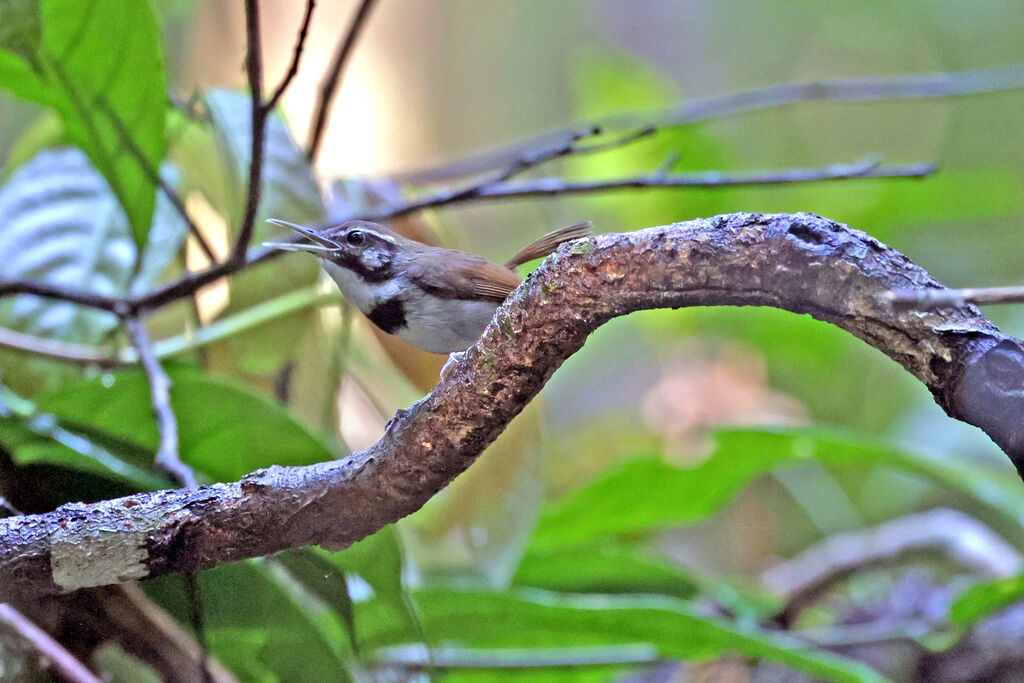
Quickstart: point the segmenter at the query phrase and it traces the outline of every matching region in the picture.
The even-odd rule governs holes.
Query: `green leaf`
[[[108,182],[127,214],[133,240],[141,248],[146,242],[155,205],[155,174],[165,154],[164,113],[167,107],[165,79],[158,27],[149,2],[110,0],[44,0],[39,6],[41,37],[34,36],[31,17],[21,23],[27,32],[16,39],[7,35],[0,52],[0,85],[15,95],[53,108],[60,114],[68,139],[84,150]]]
[[[122,449],[111,448],[106,444],[98,443],[86,434],[70,429],[54,415],[40,411],[34,403],[18,396],[5,386],[0,385],[0,442],[12,456],[15,463],[22,465],[41,463],[58,466],[73,470],[91,472],[129,483],[138,488],[149,489],[164,488],[168,481],[151,468],[151,454],[141,459]]]
[[[996,612],[1004,608],[1024,600],[1024,575],[1020,575],[976,584],[966,589],[955,599],[950,609],[950,618],[954,624],[963,628],[969,628]]]
[[[664,657],[701,661],[730,654],[774,661],[817,677],[835,681],[880,681],[885,680],[866,665],[813,649],[790,638],[752,628],[745,628],[701,613],[693,603],[666,597],[567,596],[536,590],[513,592],[466,592],[439,589],[418,591],[413,594],[423,616],[425,632],[435,641],[473,648],[524,648],[615,645],[648,643]],[[373,618],[374,604],[368,604],[358,620],[362,643],[379,647],[405,642],[408,634],[391,622]]]
[[[523,559],[513,581],[519,586],[540,588],[553,591],[575,593],[654,593],[683,598],[692,598],[700,588],[699,581],[688,575],[684,568],[671,565],[659,558],[648,556],[639,550],[626,548],[619,545],[603,544],[595,547],[562,549],[527,554]]]
[[[267,119],[263,166],[263,190],[254,228],[254,243],[282,237],[291,231],[265,222],[267,218],[277,217],[298,223],[315,223],[323,219],[323,203],[309,163],[278,114],[273,114]],[[250,99],[247,94],[224,90],[214,90],[206,94],[205,100],[210,112],[214,134],[222,160],[222,166],[230,180],[219,192],[207,195],[211,204],[227,218],[232,230],[237,232],[243,211],[251,154],[251,120]],[[228,341],[226,357],[232,370],[257,375],[272,374],[294,354],[313,318],[311,311],[301,311]],[[270,298],[316,282],[319,268],[315,259],[302,254],[278,260],[273,267],[247,271],[232,280],[229,303],[220,316],[228,316]]]
[[[275,403],[234,384],[208,378],[187,367],[170,367],[168,372],[172,380],[171,403],[178,420],[181,457],[186,462],[215,481],[232,481],[253,470],[273,464],[302,465],[329,460],[333,457],[325,445]],[[158,446],[158,430],[152,415],[148,383],[144,374],[137,370],[126,370],[93,380],[83,380],[39,397],[40,408],[56,415],[68,425],[87,428],[151,451]]]
[[[530,549],[538,553],[590,542],[611,536],[633,535],[671,526],[694,524],[714,514],[755,478],[781,468],[812,462],[839,467],[890,467],[957,490],[984,507],[1024,523],[1024,499],[1020,496],[1019,482],[975,467],[964,467],[834,432],[814,429],[770,431],[756,430],[719,431],[716,435],[717,447],[710,457],[694,468],[679,468],[654,457],[636,460],[616,467],[581,490],[547,507],[541,518]]]
[[[332,613],[316,606],[293,585],[281,580],[267,561],[247,561],[219,566],[198,575],[203,601],[203,618],[211,652],[247,680],[262,680],[328,682],[351,680],[349,672],[350,662],[343,646],[343,629]],[[147,592],[183,623],[187,623],[186,602],[180,592],[181,577],[162,577],[145,585]]]
[[[20,168],[0,190],[0,215],[4,215],[4,228],[0,233],[0,278],[19,279],[111,296],[124,296],[130,289],[148,289],[170,263],[185,237],[187,227],[164,196],[157,205],[151,242],[146,246],[139,275],[131,279],[137,253],[123,209],[105,181],[79,149],[46,149]],[[68,303],[21,295],[0,301],[0,325],[40,336],[85,344],[98,344],[118,323],[111,313]],[[168,170],[168,181],[174,180]]]
[[[41,38],[41,24],[40,9],[38,0],[6,0],[0,6],[0,49],[8,51],[31,63],[38,49]]]

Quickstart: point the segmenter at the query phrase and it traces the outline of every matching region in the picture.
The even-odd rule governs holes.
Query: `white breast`
[[[406,327],[399,329],[396,335],[416,347],[429,352],[442,354],[463,351],[475,343],[492,318],[499,304],[492,302],[443,299],[429,295],[424,295],[416,299],[415,304],[407,302],[405,307]]]
[[[336,283],[347,300],[364,313],[368,313],[376,305],[391,298],[400,292],[403,284],[400,280],[390,279],[377,283],[369,283],[352,271],[325,260],[321,259],[321,264]]]

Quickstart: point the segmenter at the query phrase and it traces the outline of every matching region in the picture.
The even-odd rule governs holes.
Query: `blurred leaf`
[[[295,142],[280,115],[274,114],[267,119],[263,169],[263,190],[254,228],[254,244],[291,234],[289,230],[265,222],[267,218],[275,217],[302,224],[315,223],[323,219],[324,205],[307,159]],[[251,149],[251,113],[249,95],[239,92],[213,89],[205,98],[212,119],[214,135],[229,180],[222,197],[208,196],[211,202],[228,220],[233,232],[238,230],[244,206]],[[211,357],[217,368],[255,375],[267,375],[276,371],[293,355],[303,339],[306,328],[315,318],[310,311],[301,311],[228,341],[223,350]],[[234,278],[230,285],[230,302],[220,316],[228,316],[266,299],[315,283],[319,269],[316,259],[302,253],[279,259],[272,267],[249,270]]]
[[[950,619],[956,625],[963,628],[969,628],[1000,610],[1024,600],[1024,575],[1020,575],[976,584],[966,589],[955,599],[950,609]]]
[[[561,549],[526,554],[513,580],[517,585],[567,593],[653,593],[682,598],[692,598],[700,589],[700,582],[688,574],[685,568],[673,565],[636,549],[610,544],[601,544],[593,547]]]
[[[21,279],[107,295],[120,295],[126,291],[135,257],[135,249],[122,210],[103,179],[93,168],[83,153],[73,148],[43,151],[18,170],[7,184],[0,188],[0,214],[5,218],[0,234],[0,278]],[[68,303],[20,295],[0,301],[0,321],[5,326],[35,335],[87,344],[96,344],[117,324],[116,318],[109,313]]]
[[[0,85],[15,95],[51,107],[61,115],[68,138],[83,149],[108,182],[128,216],[131,237],[139,247],[145,244],[154,209],[155,186],[143,164],[157,170],[165,153],[164,118],[167,98],[159,31],[149,3],[112,0],[43,0],[35,10],[23,3],[8,9],[19,17],[16,27],[4,33],[0,48]],[[126,151],[119,126],[129,132],[143,162]],[[39,12],[41,36],[36,35],[33,12]]]
[[[18,134],[12,143],[0,179],[6,182],[15,171],[45,149],[68,144],[60,117],[53,110],[45,110],[34,121]]]
[[[180,366],[167,368],[172,379],[171,402],[178,420],[181,455],[186,462],[215,481],[232,481],[258,468],[272,465],[301,465],[330,460],[332,456],[328,449],[278,405],[239,386],[202,376],[192,369]],[[140,370],[127,370],[108,375],[106,379],[82,380],[39,398],[40,409],[56,414],[68,426],[86,427],[152,451],[158,446],[158,431],[152,413],[147,380]]]
[[[656,111],[677,104],[682,99],[676,85],[654,65],[632,55],[603,53],[586,55],[579,62],[573,76],[574,118],[585,121],[597,120],[625,112]],[[719,137],[700,126],[665,127],[645,139],[611,151],[569,159],[570,175],[589,177],[615,177],[653,173],[670,161],[668,170],[723,170],[733,165],[733,156]],[[657,225],[669,218],[673,220],[718,213],[730,190],[718,192],[613,192],[581,200],[589,207],[588,211],[614,215],[627,225]],[[605,137],[612,139],[622,131],[608,132]]]
[[[147,455],[144,460],[90,439],[90,435],[68,429],[55,415],[40,411],[34,403],[17,395],[6,386],[0,384],[0,441],[16,463],[22,465],[42,463],[64,467],[76,471],[88,471],[130,483],[135,487],[155,489],[165,487],[168,481],[151,468],[151,456]]]
[[[638,534],[661,528],[697,523],[715,513],[755,478],[780,468],[812,461],[835,467],[889,467],[930,480],[962,493],[987,508],[1021,522],[1024,518],[1024,502],[1019,493],[1019,482],[1001,482],[999,477],[975,467],[960,466],[833,432],[815,429],[769,431],[745,430],[716,432],[717,445],[713,454],[695,468],[679,468],[657,458],[635,460],[614,468],[585,488],[549,506],[541,517],[530,550],[540,552],[591,542],[609,536]]]
[[[133,280],[131,275],[136,252],[123,211],[107,184],[77,148],[45,150],[21,167],[0,190],[0,214],[6,217],[0,235],[0,278],[25,280],[113,296],[125,295],[130,288],[136,291],[150,288],[173,260],[188,229],[164,196],[157,204],[150,241],[146,246],[139,271]],[[69,303],[23,295],[0,302],[0,325],[44,337],[87,344],[97,344],[118,323],[111,313]],[[173,172],[168,168],[165,177],[173,185]]]
[[[203,598],[203,618],[211,652],[243,679],[307,682],[352,680],[349,673],[350,662],[343,645],[343,628],[331,612],[322,610],[286,582],[280,580],[266,561],[247,561],[223,565],[199,574],[199,583]],[[181,577],[167,576],[145,583],[146,592],[182,623],[188,623],[186,602],[180,592]]]
[[[414,596],[423,616],[425,629],[432,640],[470,648],[511,647],[534,648],[557,643],[559,647],[612,645],[650,643],[663,657],[703,660],[729,654],[772,660],[823,679],[838,681],[883,681],[882,677],[863,664],[810,649],[807,645],[772,633],[740,626],[702,614],[692,603],[668,597],[564,596],[534,589],[510,593],[471,592],[438,589],[417,591]],[[373,604],[358,621],[362,643],[379,647],[405,642],[409,635],[392,623],[372,618]]]
[[[0,49],[8,51],[31,63],[38,49],[41,38],[41,28],[40,5],[39,0],[6,0],[0,7]]]
[[[304,548],[280,553],[276,557],[305,588],[331,608],[344,624],[349,638],[352,651],[358,654],[359,650],[354,618],[353,602],[348,589],[345,572],[339,569],[328,559],[312,548]]]

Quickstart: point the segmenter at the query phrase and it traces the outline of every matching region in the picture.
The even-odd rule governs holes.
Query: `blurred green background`
[[[993,578],[942,551],[841,580],[793,625],[800,642],[780,639],[769,618],[788,603],[761,574],[821,540],[933,508],[955,508],[994,531],[1017,557],[1024,547],[1024,490],[1004,455],[978,430],[947,418],[924,387],[884,355],[830,325],[772,309],[702,308],[634,314],[601,327],[473,468],[413,517],[344,553],[304,552],[203,573],[208,646],[242,680],[324,680],[419,676],[400,656],[432,664],[420,649],[379,649],[426,642],[440,661],[471,648],[514,648],[527,662],[575,645],[623,658],[618,666],[452,669],[447,677],[610,680],[657,662],[695,680],[761,680],[784,666],[836,680],[873,680],[858,659],[901,679],[923,658],[961,646],[966,628],[1024,592],[1014,572]],[[317,7],[300,71],[275,118],[261,216],[313,223],[333,209],[366,206],[389,178],[576,122],[661,109],[696,98],[787,82],[964,70],[1024,63],[1024,5],[1019,1],[871,2],[380,0],[348,66],[318,163],[310,170],[301,155],[320,77],[356,5],[324,1]],[[963,98],[873,102],[811,102],[668,129],[627,148],[546,165],[541,174],[587,178],[649,173],[675,154],[672,170],[729,172],[848,163],[876,154],[887,163],[936,161],[940,170],[929,179],[861,180],[752,188],[619,191],[600,195],[478,203],[416,215],[397,226],[415,235],[501,260],[541,233],[588,218],[599,232],[623,231],[733,211],[810,211],[859,228],[902,251],[950,287],[1024,284],[1018,237],[1024,227],[1024,92],[1018,90]],[[262,465],[312,463],[374,443],[388,418],[430,389],[439,359],[381,339],[365,319],[344,309],[310,258],[291,255],[202,291],[195,303],[170,306],[148,320],[153,338],[185,340],[170,362],[185,459],[209,480],[230,481]],[[166,485],[150,464],[157,440],[142,375],[61,364],[3,351],[0,442],[9,453],[5,494],[28,511]],[[197,123],[166,105],[166,165],[207,239],[225,255],[240,213],[247,141],[245,83],[243,5],[168,0],[130,4],[155,22],[169,93],[204,113]],[[117,249],[135,250],[124,220],[90,214],[87,227],[59,234],[50,245],[81,268],[68,277],[51,260],[36,268],[26,233],[0,224],[1,274],[116,293],[168,281],[207,262],[177,224],[148,281],[119,279]],[[50,163],[63,169],[88,161],[45,156],[76,138],[52,109],[0,92],[0,201],[23,231],[35,225],[23,200]],[[908,573],[942,593],[941,607],[919,634],[904,615],[889,615],[884,626],[914,643],[883,662],[808,635],[815,628],[841,632],[853,609],[869,610],[881,595],[904,595]],[[50,338],[112,349],[126,346],[112,320],[22,298],[0,307],[0,325]],[[304,3],[263,2],[265,72],[271,87],[287,68]],[[179,577],[147,583],[149,594],[190,628]],[[1005,331],[1024,337],[1024,312],[1009,307],[985,310]],[[228,320],[243,327],[197,349],[196,331]],[[990,592],[975,591],[952,617],[950,605],[963,587],[991,578],[1006,579]],[[110,268],[86,267],[77,261],[84,240]],[[131,681],[143,663],[128,660],[119,676]],[[69,449],[60,429],[89,442]],[[158,201],[150,245],[166,210]],[[91,653],[96,668],[117,669]]]

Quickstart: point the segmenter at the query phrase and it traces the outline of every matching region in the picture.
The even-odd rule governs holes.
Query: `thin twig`
[[[592,181],[569,181],[558,177],[494,183],[494,177],[454,189],[445,189],[381,210],[330,217],[331,224],[350,220],[385,220],[427,209],[467,202],[584,193],[631,188],[707,188],[747,185],[770,185],[801,182],[833,181],[860,178],[920,178],[935,172],[935,164],[917,163],[898,165],[880,165],[871,160],[850,164],[842,164],[823,167],[786,169],[745,174],[705,173],[665,174],[661,168],[650,174]],[[122,317],[156,309],[184,297],[217,280],[258,264],[280,257],[285,252],[267,248],[254,251],[242,260],[229,260],[200,272],[192,273],[141,296],[125,299],[70,290],[24,281],[0,281],[0,297],[16,294],[34,294],[48,298],[68,301],[117,313]]]
[[[10,604],[0,602],[0,623],[5,624],[29,643],[39,656],[41,665],[71,683],[103,683],[100,679],[51,636],[28,619]]]
[[[144,324],[138,318],[131,317],[124,319],[124,325],[138,353],[140,361],[149,381],[151,392],[151,398],[160,436],[160,441],[154,463],[157,467],[185,488],[193,489],[198,487],[194,472],[180,460],[177,420],[170,403],[170,395],[171,381],[154,353],[152,344]]]
[[[665,188],[711,188],[750,185],[767,185],[844,180],[856,178],[923,178],[935,172],[935,163],[916,163],[896,165],[881,165],[873,158],[850,164],[838,164],[822,167],[795,168],[737,174],[716,172],[666,174],[662,167],[649,174],[599,180],[572,181],[559,177],[539,178],[513,182],[480,181],[458,189],[444,189],[371,216],[358,217],[367,220],[382,220],[405,215],[412,212],[458,202],[588,193],[618,189]],[[332,223],[350,219],[332,217]]]
[[[380,667],[397,668],[407,671],[423,671],[443,669],[521,669],[544,668],[576,668],[618,665],[652,665],[663,661],[655,648],[647,644],[636,644],[581,647],[532,649],[503,648],[499,649],[471,649],[449,648],[435,649],[428,655],[424,648],[416,646],[390,648],[377,656],[376,665]]]
[[[280,83],[269,100],[264,105],[267,110],[273,110],[294,78],[297,74],[299,65],[306,40],[316,0],[307,0],[305,12],[294,48],[291,62],[285,76]]]
[[[596,123],[602,130],[660,128],[684,125],[811,101],[833,100],[848,101],[907,100],[978,95],[1024,88],[1024,64],[1006,67],[977,69],[968,71],[902,75],[891,77],[867,77],[775,85],[743,92],[696,99],[660,112],[618,115]],[[442,166],[416,170],[392,175],[397,182],[413,184],[427,184],[473,175],[506,165],[517,158],[579,129],[579,124],[526,141],[473,154]]]
[[[1007,286],[1005,287],[948,289],[906,290],[894,290],[884,294],[883,298],[898,308],[916,308],[922,310],[929,310],[944,307],[960,307],[969,304],[991,304],[1020,303],[1024,302],[1024,286]]]
[[[319,152],[328,117],[336,90],[338,86],[345,66],[356,42],[374,5],[377,0],[361,0],[358,9],[348,30],[338,45],[327,73],[320,86],[307,152],[307,157],[311,163],[315,161]]]
[[[10,515],[19,516],[24,514],[11,503],[4,496],[0,496],[0,508],[7,511]]]
[[[265,124],[268,111],[264,105],[262,94],[262,62],[261,39],[258,0],[246,0],[245,5],[247,46],[246,59],[246,68],[251,95],[251,148],[246,202],[237,240],[229,261],[241,263],[245,261],[246,254],[254,231],[254,224],[262,192],[262,170],[264,150]]]

